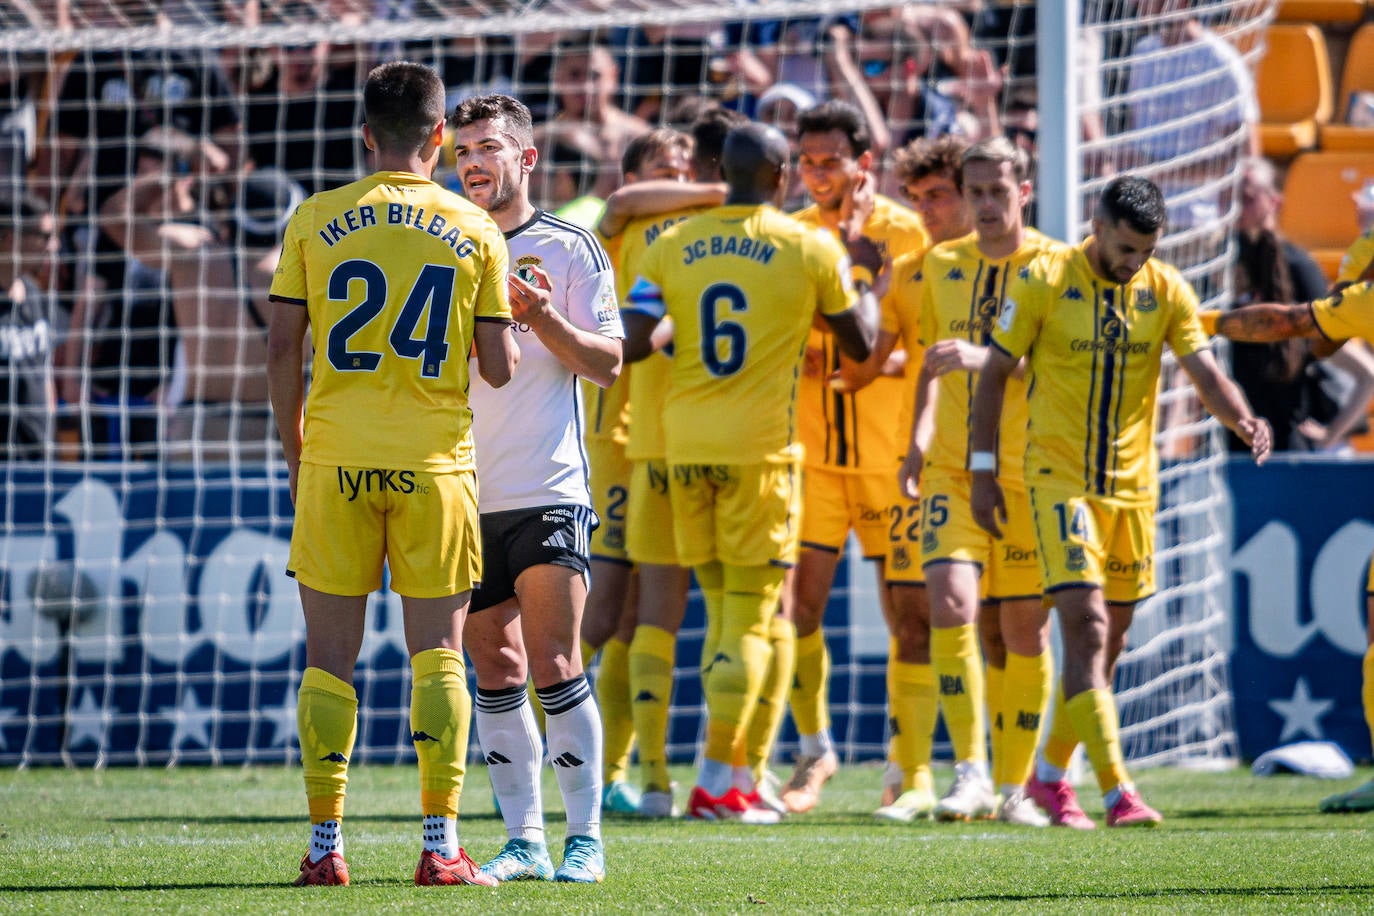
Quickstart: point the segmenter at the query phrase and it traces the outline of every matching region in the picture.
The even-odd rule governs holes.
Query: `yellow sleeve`
[[[509,320],[511,316],[508,297],[507,278],[509,271],[509,252],[504,239],[493,222],[484,240],[483,252],[486,258],[478,288],[475,315],[479,318],[502,320]]]
[[[1044,276],[1032,270],[1025,279],[1018,280],[1009,286],[992,331],[992,343],[1015,359],[1025,356],[1038,336],[1046,314],[1046,303],[1054,300],[1049,294],[1050,285]]]
[[[1359,237],[1348,249],[1340,262],[1337,281],[1342,282],[1359,280],[1364,272],[1374,261],[1374,227]]]
[[[1170,310],[1170,322],[1167,333],[1167,341],[1176,356],[1184,356],[1209,348],[1208,335],[1198,317],[1198,299],[1191,285],[1179,275],[1169,275],[1165,292]]]
[[[1345,340],[1353,337],[1374,338],[1374,282],[1366,281],[1348,287],[1335,295],[1312,303],[1311,307],[1315,323],[1323,335],[1332,340]]]
[[[269,291],[269,298],[304,305],[307,301],[304,244],[313,221],[313,197],[300,205],[290,219],[283,236],[282,251]]]
[[[819,230],[812,235],[812,245],[807,249],[806,256],[817,292],[817,310],[824,315],[838,315],[855,306],[857,297],[852,278],[850,261],[844,249],[832,235],[824,230]]]

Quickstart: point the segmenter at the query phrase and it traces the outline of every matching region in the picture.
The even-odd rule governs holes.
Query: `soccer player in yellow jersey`
[[[979,525],[1000,540],[1011,510],[994,473],[998,459],[995,449],[1007,381],[1020,359],[1028,358],[1029,420],[1025,468],[1044,587],[1058,612],[1065,653],[1062,665],[1063,710],[1086,749],[1104,796],[1107,826],[1154,826],[1162,817],[1137,794],[1124,767],[1110,672],[1123,645],[1135,604],[1154,592],[1153,544],[1158,483],[1155,437],[1157,392],[1165,343],[1194,384],[1203,406],[1249,445],[1258,463],[1267,458],[1273,437],[1267,422],[1254,416],[1238,387],[1217,367],[1197,318],[1197,297],[1177,270],[1152,258],[1166,221],[1163,195],[1150,180],[1120,175],[1104,188],[1093,219],[1093,235],[1079,246],[1049,252],[1033,262],[1026,278],[1008,291],[993,331],[992,346],[975,391],[972,428],[973,514]],[[1041,759],[1027,789],[1055,820],[1079,806],[1062,769],[1069,762]]]
[[[584,659],[602,652],[595,683],[605,739],[602,810],[623,814],[640,813],[641,795],[626,781],[629,755],[636,737],[630,677],[630,650],[636,627],[636,608],[643,571],[636,571],[629,551],[629,516],[632,467],[627,448],[630,439],[629,408],[634,384],[625,370],[608,390],[584,382],[584,394],[588,407],[586,441],[594,507],[603,524],[592,538],[591,585],[581,631]],[[621,160],[626,183],[660,179],[683,181],[688,175],[692,144],[690,136],[669,128],[660,128],[630,139]],[[633,222],[625,232],[602,238],[615,270],[617,297],[624,302],[635,274],[632,262],[643,249],[643,233]],[[650,601],[660,593],[664,583],[654,580],[645,585]],[[681,588],[667,590],[686,602],[686,572],[681,572]],[[650,420],[656,420],[654,407],[649,408]],[[632,575],[638,585],[631,589]]]
[[[808,340],[806,368],[800,384],[799,421],[805,461],[800,557],[791,579],[792,611],[797,633],[796,672],[789,700],[801,743],[793,774],[779,795],[790,812],[805,812],[817,805],[823,785],[839,767],[830,732],[828,705],[830,660],[821,625],[834,576],[851,528],[856,532],[865,556],[876,562],[885,617],[894,617],[884,578],[891,508],[903,502],[892,473],[904,451],[903,433],[910,411],[909,385],[899,377],[882,374],[883,363],[875,354],[864,367],[845,361],[834,337],[814,328]],[[831,100],[802,112],[798,118],[799,174],[815,204],[793,215],[800,221],[838,235],[860,231],[887,258],[925,247],[927,237],[914,213],[885,197],[872,194],[871,209],[855,206],[858,195],[870,195],[872,154],[869,129],[862,113],[847,101]],[[919,570],[909,567],[901,572],[906,579],[919,582]],[[908,590],[903,598],[919,598],[921,593]]]
[[[1237,341],[1264,343],[1293,338],[1311,338],[1339,345],[1353,336],[1374,342],[1374,281],[1365,280],[1349,285],[1338,284],[1338,291],[1324,299],[1305,304],[1289,305],[1269,303],[1251,305],[1220,314],[1208,313],[1209,322],[1215,322],[1215,333]],[[1374,562],[1371,563],[1366,593],[1367,630],[1369,645],[1364,657],[1362,698],[1367,724],[1374,735]],[[1320,807],[1325,812],[1374,811],[1374,779],[1352,790],[1332,795],[1322,800]],[[1357,265],[1364,256],[1355,249],[1362,241],[1357,241],[1343,263],[1342,276],[1360,276],[1365,270]],[[1368,260],[1365,266],[1374,269],[1374,260]]]
[[[922,498],[922,559],[930,605],[930,658],[939,686],[940,704],[956,755],[955,782],[932,812],[940,820],[969,820],[988,816],[1032,827],[1047,823],[1024,792],[1052,679],[1052,660],[1048,652],[1048,612],[1043,608],[1034,534],[1020,464],[1026,445],[1025,381],[1014,379],[998,433],[998,477],[1008,495],[1010,525],[1000,545],[973,521],[970,504],[972,465],[968,437],[971,402],[978,374],[988,357],[988,339],[1006,289],[1036,256],[1058,245],[1024,224],[1023,214],[1031,195],[1028,154],[1001,136],[975,144],[963,153],[960,170],[961,189],[973,219],[975,234],[935,246],[922,260],[921,344],[926,348],[918,384],[912,443],[901,475],[905,490]],[[992,718],[993,772],[988,771],[986,706]],[[979,619],[988,669],[979,657]]]
[[[444,86],[433,70],[418,64],[392,61],[370,72],[364,90],[364,139],[379,169],[369,178],[309,197],[291,217],[270,295],[274,303],[269,331],[268,386],[296,507],[288,571],[298,581],[306,627],[306,665],[298,701],[299,734],[313,837],[296,884],[348,884],[340,825],[348,768],[357,729],[353,670],[364,635],[366,596],[382,585],[384,560],[390,568],[390,587],[400,595],[413,674],[410,717],[420,774],[425,846],[414,876],[415,884],[497,884],[479,871],[458,843],[456,824],[472,713],[462,653],[462,634],[472,589],[482,575],[469,399],[468,350],[475,348],[478,370],[490,386],[506,384],[518,359],[507,296],[507,250],[497,226],[485,213],[430,180],[444,136]],[[308,398],[303,385],[303,340],[308,331],[315,355]]]
[[[920,571],[920,515],[916,489],[905,493],[906,480],[898,472],[902,498],[889,509],[888,549],[885,567],[891,607],[887,681],[890,736],[882,806],[875,813],[879,818],[904,822],[932,815],[935,803],[930,769],[933,735],[938,710],[935,681],[930,654],[930,616],[924,578]],[[959,186],[962,156],[969,142],[951,134],[933,140],[919,139],[895,153],[895,174],[934,245],[966,236],[973,230],[972,214]],[[906,353],[906,371],[914,378],[924,360],[920,329],[923,294],[921,266],[926,250],[915,250],[894,259],[888,294],[883,301],[883,322],[895,322],[896,335],[881,332],[876,357],[881,359],[898,341]]]
[[[876,302],[866,281],[881,264],[871,244],[851,243],[865,256],[856,297],[843,247],[828,234],[812,230],[776,211],[788,171],[788,144],[777,130],[752,123],[732,130],[726,139],[722,169],[730,189],[725,204],[668,229],[645,251],[631,296],[628,332],[632,356],[641,351],[663,317],[673,320],[673,359],[663,420],[678,560],[693,567],[707,604],[706,678],[707,734],[702,767],[688,804],[688,816],[708,819],[735,818],[757,823],[777,821],[777,812],[757,808],[745,798],[753,789],[752,773],[746,766],[745,740],[768,667],[769,626],[779,600],[784,570],[796,557],[800,448],[795,429],[796,388],[805,338],[818,310],[852,359],[866,360],[876,333]]]

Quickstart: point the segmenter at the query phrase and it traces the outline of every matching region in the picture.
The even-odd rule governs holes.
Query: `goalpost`
[[[240,5],[249,18],[226,22],[203,0],[141,5],[167,14],[169,25],[99,19],[104,3],[75,3],[69,30],[58,30],[37,4],[0,15],[0,60],[28,81],[27,113],[38,152],[30,182],[61,200],[68,277],[55,276],[56,379],[63,397],[56,445],[41,462],[6,464],[0,552],[0,765],[294,761],[295,695],[305,654],[296,585],[283,575],[292,511],[261,388],[262,313],[250,308],[272,237],[298,194],[346,181],[364,168],[357,137],[359,78],[375,60],[401,54],[437,64],[455,98],[477,85],[556,105],[560,37],[595,27],[619,43],[621,96],[652,110],[695,95],[730,100],[749,95],[748,67],[759,62],[808,91],[824,79],[825,25],[837,17],[882,14],[879,0],[739,0],[728,8],[698,0],[415,0],[386,4],[387,19],[359,0],[315,4],[273,0]],[[910,4],[921,39],[900,30],[859,49],[857,62],[876,89],[898,91],[912,79],[956,93],[972,50],[987,50],[1008,69],[998,102],[1003,115],[1039,85],[1037,224],[1051,235],[1076,240],[1086,231],[1087,205],[1113,171],[1140,171],[1166,187],[1173,222],[1159,255],[1181,267],[1208,303],[1226,302],[1245,111],[1254,94],[1241,78],[1255,63],[1274,0],[1020,0],[985,4],[969,43],[948,15],[958,3]],[[1236,757],[1227,668],[1226,578],[1229,521],[1220,436],[1171,367],[1166,383],[1157,596],[1140,608],[1117,679],[1126,754],[1139,764]],[[846,759],[879,758],[884,747],[886,634],[868,567],[851,549],[825,615],[834,659],[830,699],[836,740]],[[410,684],[398,597],[373,594],[357,680],[360,703],[359,759],[413,761],[404,707]],[[695,659],[705,632],[695,596],[680,644],[669,752],[690,760],[703,709]],[[594,149],[541,150],[566,183],[549,194],[581,193],[595,180]],[[246,189],[194,177],[226,169],[221,154],[277,166]],[[1195,45],[1160,42],[1161,31],[1197,19],[1217,67]],[[167,222],[192,227],[141,252],[129,231]],[[718,35],[722,18],[748,17],[738,30],[756,51],[751,62]],[[153,63],[153,73],[111,80],[130,51]],[[87,79],[87,96],[62,92],[61,72]],[[1146,1],[1161,7],[1153,16],[1135,14]]]

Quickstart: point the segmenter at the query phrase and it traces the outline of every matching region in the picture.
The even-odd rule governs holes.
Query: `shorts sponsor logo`
[[[668,491],[668,474],[663,466],[651,463],[646,466],[648,483],[651,490],[660,495],[666,495]]]
[[[1028,563],[1033,562],[1036,558],[1036,551],[1033,549],[1027,549],[1021,548],[1011,545],[1003,545],[1003,561],[1010,563]]]
[[[408,495],[415,494],[423,495],[429,493],[429,486],[416,481],[415,472],[408,470],[400,471],[392,469],[359,469],[352,471],[342,467],[337,467],[337,476],[339,493],[348,497],[348,501],[352,502],[361,494],[390,492]]]
[[[1149,570],[1152,564],[1151,558],[1145,558],[1130,563],[1126,563],[1114,557],[1107,560],[1106,573],[1120,575],[1124,574],[1137,575]]]
[[[861,504],[858,507],[858,514],[861,522],[870,523],[884,522],[887,514],[886,508],[880,509]]]
[[[731,481],[729,466],[721,465],[694,465],[672,465],[673,478],[681,485],[689,485],[701,480],[709,481],[718,484],[724,484]]]
[[[575,521],[575,515],[570,509],[558,508],[545,510],[540,517],[542,522],[555,524],[570,521]]]

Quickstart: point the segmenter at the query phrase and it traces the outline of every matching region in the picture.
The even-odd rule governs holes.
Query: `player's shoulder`
[[[938,265],[958,265],[960,269],[957,275],[949,279],[961,279],[963,274],[962,264],[968,260],[978,258],[976,234],[970,233],[964,236],[943,241],[929,247],[923,255],[927,268],[933,275]]]
[[[794,211],[786,215],[793,219],[808,225],[819,227],[821,224],[819,205],[813,204],[798,210]]]
[[[924,243],[928,238],[919,217],[914,211],[883,195],[876,195],[872,221],[882,227],[884,234],[895,239],[905,239]]]
[[[1142,268],[1138,276],[1140,284],[1151,288],[1157,292],[1172,295],[1181,292],[1184,287],[1191,288],[1180,270],[1175,266],[1157,257],[1150,257]]]
[[[530,222],[511,233],[509,237],[512,241],[516,238],[541,246],[548,245],[562,252],[570,263],[584,263],[596,271],[612,270],[609,257],[594,231],[544,210],[537,210]]]

